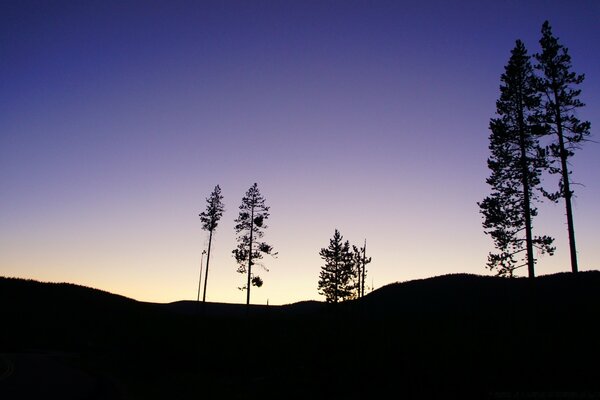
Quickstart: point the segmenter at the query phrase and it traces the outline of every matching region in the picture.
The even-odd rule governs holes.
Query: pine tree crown
[[[206,198],[207,206],[206,211],[199,214],[202,224],[202,229],[206,230],[210,232],[214,231],[217,227],[219,221],[223,214],[224,210],[224,206],[222,202],[223,198],[221,194],[221,190],[219,185],[216,185],[213,191],[210,196]]]

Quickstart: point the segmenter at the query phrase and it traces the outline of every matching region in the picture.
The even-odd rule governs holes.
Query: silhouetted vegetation
[[[355,282],[357,273],[354,255],[351,250],[349,241],[343,242],[343,237],[337,229],[335,229],[333,238],[331,239],[328,247],[320,250],[319,254],[324,261],[320,274],[318,284],[319,293],[325,296],[327,302],[334,303],[351,299],[355,294],[356,287]]]
[[[350,241],[343,242],[343,237],[336,228],[332,239],[328,247],[320,250],[319,254],[324,261],[319,277],[318,288],[320,294],[325,296],[328,303],[335,303],[342,301],[364,297],[366,273],[366,265],[371,262],[371,257],[366,258],[366,239],[364,246],[360,248],[354,245],[350,248]]]
[[[599,398],[598,371],[600,323],[600,271],[539,277],[535,280],[455,275],[387,285],[359,299],[336,304],[305,302],[281,306],[251,306],[247,314],[245,305],[206,303],[206,315],[195,315],[195,301],[166,304],[143,303],[85,287],[0,278],[0,353],[14,361],[14,375],[0,382],[0,398],[25,398],[37,386],[44,386],[45,377],[32,377],[27,386],[27,376],[19,375],[40,356],[69,366],[88,378],[88,397],[93,399],[236,398],[393,398],[412,399],[435,398],[466,399],[509,398]],[[240,368],[241,338],[252,343],[252,369]],[[48,391],[44,399],[57,394]]]
[[[489,253],[487,266],[500,275],[512,276],[516,268],[527,265],[530,278],[535,276],[533,250],[536,246],[541,253],[554,254],[553,238],[546,236],[534,237],[532,233],[532,219],[538,212],[532,204],[537,198],[533,189],[537,189],[546,197],[554,202],[564,197],[565,203],[572,273],[578,271],[577,255],[572,207],[573,192],[570,180],[569,159],[590,134],[590,122],[580,120],[576,114],[577,109],[585,106],[578,98],[582,91],[577,87],[584,81],[584,75],[572,72],[571,57],[552,32],[549,22],[545,21],[542,27],[541,52],[534,55],[539,76],[535,75],[523,43],[518,41],[502,77],[501,96],[497,103],[497,113],[499,117],[491,120],[490,150],[492,154],[488,161],[488,166],[492,172],[487,182],[492,188],[492,193],[478,204],[484,217],[483,227],[493,239],[499,253]],[[558,191],[550,191],[541,186],[540,176],[544,171],[560,175]],[[540,138],[551,138],[548,146],[540,145]],[[525,257],[520,256],[525,250]]]
[[[560,174],[559,191],[552,193],[546,192],[547,197],[554,201],[564,197],[566,212],[572,272],[578,271],[574,226],[571,200],[573,196],[570,180],[569,159],[590,134],[590,121],[581,122],[575,112],[584,105],[578,98],[581,92],[577,87],[583,82],[585,76],[572,72],[571,58],[567,48],[558,43],[558,38],[553,35],[549,22],[545,21],[542,28],[542,37],[540,41],[542,52],[535,55],[537,62],[536,68],[541,72],[538,89],[541,94],[542,103],[541,120],[547,125],[548,133],[554,138],[549,146],[550,156],[560,164],[556,168],[553,164],[549,169],[551,173]]]
[[[547,166],[547,161],[539,143],[539,137],[545,133],[544,127],[539,120],[540,99],[530,59],[523,43],[518,39],[501,79],[500,97],[496,104],[498,117],[490,121],[490,148],[491,154],[487,164],[492,173],[486,181],[491,187],[492,193],[478,204],[484,217],[483,227],[486,233],[492,237],[498,253],[489,253],[487,266],[501,275],[512,276],[516,268],[526,265],[530,279],[535,276],[534,265],[534,246],[542,253],[554,254],[553,238],[546,236],[532,236],[532,220],[538,211],[532,204],[537,198],[534,191],[540,184],[540,175]]]
[[[366,266],[367,264],[371,263],[372,259],[371,257],[366,257],[366,239],[363,247],[359,248],[353,244],[353,248],[352,252],[353,256],[353,260],[356,270],[356,297],[359,298],[364,296],[365,292],[365,282],[367,273]]]
[[[222,202],[223,198],[219,184],[214,189],[210,196],[206,199],[207,203],[206,211],[199,214],[202,224],[203,229],[209,232],[209,241],[207,251],[206,269],[205,274],[203,298],[203,302],[205,302],[206,298],[207,283],[212,241],[213,233],[216,229],[219,221],[222,216],[224,210],[224,206]]]
[[[250,292],[251,286],[261,287],[264,280],[251,268],[255,265],[261,266],[263,270],[268,271],[264,264],[255,262],[263,258],[263,254],[276,255],[270,245],[265,242],[259,241],[264,235],[264,229],[268,228],[265,222],[269,216],[269,207],[265,205],[265,198],[261,195],[256,182],[254,183],[246,193],[239,208],[240,210],[238,218],[236,220],[235,230],[237,234],[238,247],[232,251],[233,254],[238,264],[238,273],[247,274],[247,285],[241,288],[247,290],[247,304],[250,305]]]

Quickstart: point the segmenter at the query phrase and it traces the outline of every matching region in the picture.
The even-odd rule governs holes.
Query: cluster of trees
[[[584,105],[578,98],[581,92],[577,87],[584,81],[584,75],[572,72],[571,58],[567,50],[552,33],[550,25],[547,21],[542,25],[541,52],[533,55],[534,65],[522,41],[517,40],[501,79],[500,96],[497,102],[497,117],[491,119],[489,127],[491,131],[489,147],[491,154],[487,164],[492,173],[486,181],[491,187],[491,194],[478,204],[484,219],[483,226],[486,234],[492,236],[497,252],[489,254],[487,267],[504,276],[513,276],[514,270],[527,265],[529,278],[535,276],[534,267],[535,263],[534,250],[552,255],[555,250],[552,237],[545,235],[534,236],[532,221],[537,214],[535,203],[541,199],[540,195],[554,202],[564,199],[567,221],[572,272],[578,271],[572,208],[573,189],[570,179],[569,160],[590,134],[590,123],[577,119],[576,110]],[[559,175],[557,189],[548,190],[542,186],[542,174]]]
[[[239,207],[239,214],[235,221],[235,229],[238,245],[232,252],[238,264],[237,272],[247,275],[247,284],[239,289],[247,291],[247,304],[250,304],[250,290],[252,286],[260,287],[263,283],[262,278],[251,268],[256,265],[262,267],[265,271],[269,271],[260,261],[264,255],[276,256],[272,246],[263,241],[264,231],[267,227],[265,223],[269,216],[269,207],[265,205],[265,199],[261,194],[255,182],[245,194]],[[223,197],[218,184],[206,200],[207,204],[205,211],[199,214],[202,224],[202,228],[208,232],[209,236],[204,284],[203,301],[205,301],[213,233],[216,229],[224,211]]]
[[[261,287],[264,282],[253,267],[259,266],[263,271],[269,270],[261,261],[265,255],[277,256],[272,246],[262,240],[267,226],[265,222],[269,217],[269,208],[265,203],[265,199],[259,190],[256,182],[248,190],[242,199],[238,216],[235,220],[235,231],[237,235],[237,246],[232,253],[238,265],[237,272],[246,275],[246,284],[238,289],[247,291],[246,303],[250,305],[250,290],[252,286]],[[349,241],[343,242],[343,238],[337,228],[328,248],[322,248],[319,254],[326,261],[320,274],[319,287],[319,293],[325,296],[328,302],[337,302],[364,296],[365,291],[366,265],[371,262],[371,257],[366,258],[366,239],[363,247],[351,246]],[[202,252],[207,255],[202,301],[206,301],[206,293],[213,235],[224,212],[223,196],[218,184],[206,200],[206,210],[199,214],[203,229],[209,233],[207,250]],[[198,296],[199,302],[202,273],[201,268]]]
[[[349,241],[343,241],[343,237],[337,229],[335,229],[333,238],[331,239],[328,247],[320,250],[319,254],[324,261],[320,274],[318,285],[319,294],[324,295],[328,303],[335,303],[364,296],[366,272],[366,265],[371,262],[371,257],[366,258],[366,239],[363,247],[359,248],[353,245],[351,248]]]

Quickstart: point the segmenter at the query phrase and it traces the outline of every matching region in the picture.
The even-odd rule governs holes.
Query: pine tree
[[[212,240],[213,235],[218,225],[218,223],[224,212],[224,206],[222,202],[223,198],[219,184],[214,189],[210,196],[206,199],[207,203],[206,211],[199,214],[202,225],[202,229],[209,232],[209,241],[208,245],[206,266],[203,296],[203,302],[205,302],[206,297],[207,283],[211,250]]]
[[[491,187],[492,193],[478,204],[484,219],[483,225],[486,234],[491,235],[498,253],[489,253],[487,266],[502,276],[512,276],[516,268],[527,265],[529,278],[535,277],[533,247],[537,247],[542,253],[548,252],[552,256],[554,249],[552,245],[553,239],[547,236],[532,237],[532,219],[538,212],[532,204],[537,198],[533,190],[539,186],[541,172],[547,165],[543,152],[539,146],[539,137],[543,132],[537,119],[540,102],[539,96],[536,91],[536,81],[527,51],[521,41],[517,40],[516,45],[501,77],[500,97],[496,104],[498,117],[490,120],[490,148],[491,154],[487,164],[492,173],[486,181]],[[525,250],[525,258],[521,255]]]
[[[536,68],[541,72],[538,89],[541,95],[543,109],[542,120],[548,127],[553,140],[549,147],[551,155],[561,166],[549,168],[551,173],[560,174],[559,187],[558,193],[545,193],[547,197],[556,202],[561,196],[565,202],[572,272],[578,272],[576,244],[571,200],[573,196],[570,179],[569,159],[590,134],[590,121],[581,122],[575,114],[576,109],[585,106],[578,98],[582,90],[576,88],[585,78],[584,74],[578,75],[571,71],[571,59],[567,48],[558,43],[558,38],[553,35],[549,22],[545,21],[542,27],[542,37],[540,41],[542,52],[534,56],[537,62]]]
[[[241,288],[247,290],[247,305],[250,305],[250,292],[251,286],[262,287],[263,281],[261,277],[251,270],[255,264],[262,267],[265,271],[269,270],[262,264],[256,262],[263,258],[263,254],[276,255],[273,251],[272,246],[259,240],[264,236],[264,229],[268,228],[265,222],[269,216],[269,207],[265,205],[265,199],[260,193],[256,182],[246,193],[239,208],[240,210],[238,218],[235,221],[235,230],[237,235],[238,246],[232,252],[238,264],[237,272],[247,275],[247,285]]]
[[[354,261],[350,247],[349,241],[343,242],[343,237],[337,229],[335,229],[334,235],[330,242],[329,246],[320,250],[319,254],[325,263],[321,270],[318,285],[319,294],[324,295],[328,303],[337,303],[352,298],[355,288],[354,282],[355,274]]]

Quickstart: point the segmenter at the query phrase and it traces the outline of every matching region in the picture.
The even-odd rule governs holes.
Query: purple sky
[[[0,5],[0,275],[84,284],[143,300],[163,302],[195,298],[201,253],[208,240],[197,215],[205,209],[205,199],[217,183],[224,191],[226,210],[214,241],[207,301],[244,302],[245,294],[236,289],[245,283],[230,253],[235,246],[234,222],[242,195],[256,181],[272,210],[265,238],[280,254],[278,259],[265,261],[271,271],[262,275],[266,285],[252,291],[252,302],[276,304],[322,298],[317,293],[320,248],[327,246],[335,228],[356,245],[367,239],[372,262],[367,281],[377,287],[393,282],[457,272],[489,274],[484,265],[493,242],[483,232],[477,204],[487,193],[488,122],[494,115],[501,73],[516,39],[523,39],[531,55],[537,51],[541,25],[547,18],[561,42],[570,49],[575,71],[586,74],[581,99],[588,105],[578,113],[582,119],[591,121],[594,140],[600,119],[600,1],[409,2],[393,1],[1,1]],[[581,269],[599,269],[600,147],[590,142],[573,159],[573,179],[586,185],[576,187],[575,220]],[[557,255],[538,259],[538,275],[570,270],[563,206],[546,204],[534,222],[535,233],[556,237]]]

